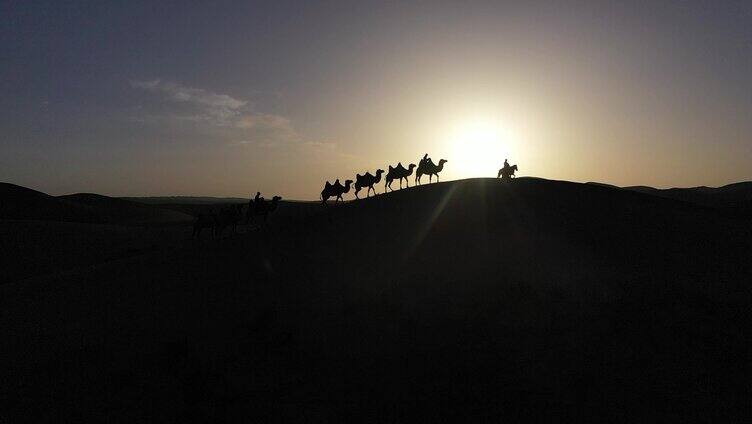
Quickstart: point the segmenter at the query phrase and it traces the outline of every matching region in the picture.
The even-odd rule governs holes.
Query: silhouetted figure
[[[435,165],[430,158],[426,158],[425,161],[421,161],[421,165],[416,171],[416,175],[415,180],[416,184],[420,184],[420,180],[423,175],[429,175],[429,183],[432,182],[432,177],[434,174],[437,178],[437,183],[439,180],[439,174],[443,169],[444,163],[449,162],[444,159],[439,160],[439,165]]]
[[[373,190],[375,196],[377,193],[375,190],[374,185],[380,182],[382,174],[384,173],[384,169],[377,169],[375,176],[370,174],[370,172],[366,172],[366,174],[362,176],[360,174],[356,174],[356,180],[354,185],[355,189],[354,194],[359,200],[358,192],[364,187],[368,187],[367,194],[367,198],[369,195],[371,190]]]
[[[419,163],[418,167],[423,166],[431,160],[428,156],[428,154],[426,153]]]
[[[499,171],[497,175],[497,178],[501,177],[503,180],[507,181],[511,180],[514,176],[515,172],[518,170],[517,165],[510,166],[507,159],[505,159],[503,166]]]
[[[409,182],[408,177],[413,174],[413,169],[417,166],[414,164],[410,164],[407,170],[400,161],[396,167],[389,166],[389,170],[387,173],[385,185],[385,193],[388,189],[393,191],[391,185],[394,180],[398,178],[400,185],[400,189],[402,189],[402,180],[404,179],[407,187],[409,187]]]
[[[353,180],[346,180],[344,187],[340,182],[338,178],[334,184],[330,184],[327,180],[325,186],[321,193],[322,204],[323,203],[325,207],[327,200],[331,197],[335,197],[335,203],[338,201],[344,201],[341,195],[348,193]]]

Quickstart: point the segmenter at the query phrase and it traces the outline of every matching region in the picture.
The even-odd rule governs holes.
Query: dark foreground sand
[[[0,286],[0,400],[0,422],[425,422],[514,420],[631,422],[643,420],[727,422],[752,417],[751,389],[752,221],[691,204],[608,187],[523,178],[506,185],[494,180],[476,179],[425,186],[322,210],[305,203],[305,213],[290,209],[271,219],[267,226],[222,239],[182,243]]]

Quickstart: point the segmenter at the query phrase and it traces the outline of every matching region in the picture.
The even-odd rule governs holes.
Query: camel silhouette
[[[281,196],[274,196],[270,202],[266,200],[257,193],[256,198],[249,203],[249,207],[246,213],[246,223],[252,220],[254,216],[263,216],[265,222],[266,222],[268,215],[272,212],[276,210],[279,202],[282,198]]]
[[[502,179],[503,180],[508,181],[512,179],[513,178],[515,173],[518,169],[517,164],[510,166],[502,168],[498,171],[497,178],[501,177]]]
[[[439,180],[439,174],[443,169],[444,164],[448,162],[447,160],[443,159],[440,160],[438,165],[435,165],[430,158],[423,157],[425,159],[420,161],[421,164],[416,171],[415,182],[416,184],[420,184],[421,177],[424,175],[429,175],[429,183],[432,182],[432,177],[434,174],[437,178],[437,183]]]
[[[198,214],[194,222],[193,227],[192,238],[200,237],[202,230],[209,229],[213,237],[215,233],[215,229],[217,222],[217,217],[216,212],[212,211],[208,213],[202,213]]]
[[[365,175],[356,174],[356,180],[354,185],[355,189],[354,194],[359,199],[358,193],[362,188],[367,187],[367,198],[370,194],[370,191],[373,190],[375,196],[377,194],[374,185],[380,182],[382,174],[384,173],[384,169],[377,169],[375,176],[370,174],[370,172],[366,172]]]
[[[323,203],[325,207],[327,200],[331,197],[335,197],[335,203],[338,201],[344,201],[341,195],[348,193],[352,184],[353,180],[346,180],[344,186],[340,182],[338,178],[333,185],[327,181],[326,182],[324,188],[321,193],[322,204]]]
[[[385,193],[388,189],[393,191],[391,185],[394,180],[398,178],[400,185],[400,189],[402,189],[402,180],[404,179],[407,187],[409,187],[409,182],[408,177],[413,174],[413,169],[417,166],[414,164],[410,164],[407,170],[399,161],[396,167],[389,166],[389,169],[386,176],[385,189]]]
[[[243,204],[236,204],[224,208],[215,216],[214,223],[214,236],[219,238],[227,227],[231,227],[233,233],[237,233],[237,224],[241,221]]]

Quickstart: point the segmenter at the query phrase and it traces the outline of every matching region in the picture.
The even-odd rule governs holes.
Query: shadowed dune
[[[95,268],[0,286],[0,337],[11,342],[0,345],[0,355],[15,367],[4,369],[2,396],[13,401],[5,413],[38,421],[55,418],[73,420],[106,416],[113,422],[151,420],[191,422],[474,421],[494,420],[629,421],[644,419],[725,421],[748,415],[750,332],[752,222],[694,205],[622,189],[520,177],[508,185],[492,179],[463,180],[420,186],[333,207],[293,212],[262,230],[232,238],[124,259]]]
[[[193,219],[190,215],[176,211],[161,208],[136,202],[89,193],[79,193],[70,195],[60,196],[58,198],[74,203],[86,205],[92,208],[104,219],[108,222],[113,223],[127,224],[134,223],[150,223],[183,222],[188,221]]]
[[[78,194],[55,197],[13,184],[0,183],[0,284],[28,277],[93,265],[111,260],[140,254],[158,247],[175,246],[188,234],[184,226],[189,225],[193,218],[184,213],[95,194]]]
[[[177,222],[191,220],[190,216],[182,213],[153,206],[95,194],[81,193],[56,197],[34,190],[8,183],[0,183],[0,219],[42,220],[47,221],[88,223],[131,224]]]
[[[8,183],[0,183],[0,219],[22,219],[45,220],[69,222],[81,222],[100,223],[105,220],[91,207],[71,202],[51,196],[41,192]]]
[[[711,187],[676,188],[666,189],[659,189],[643,186],[637,186],[625,187],[626,190],[631,190],[653,195],[697,204],[715,208],[720,208],[741,210],[746,213],[752,213],[752,182],[741,182],[715,188]]]

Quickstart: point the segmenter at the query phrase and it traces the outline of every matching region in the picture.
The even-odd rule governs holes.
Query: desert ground
[[[267,221],[258,220],[218,236],[190,237],[195,214],[236,201],[181,203],[180,198],[153,201],[84,195],[54,197],[10,184],[0,185],[0,359],[0,422],[483,422],[490,421],[601,422],[670,421],[741,422],[752,417],[752,260],[752,184],[674,191],[522,178],[506,183],[493,179],[472,179],[429,184],[326,207],[317,202],[283,202]]]

